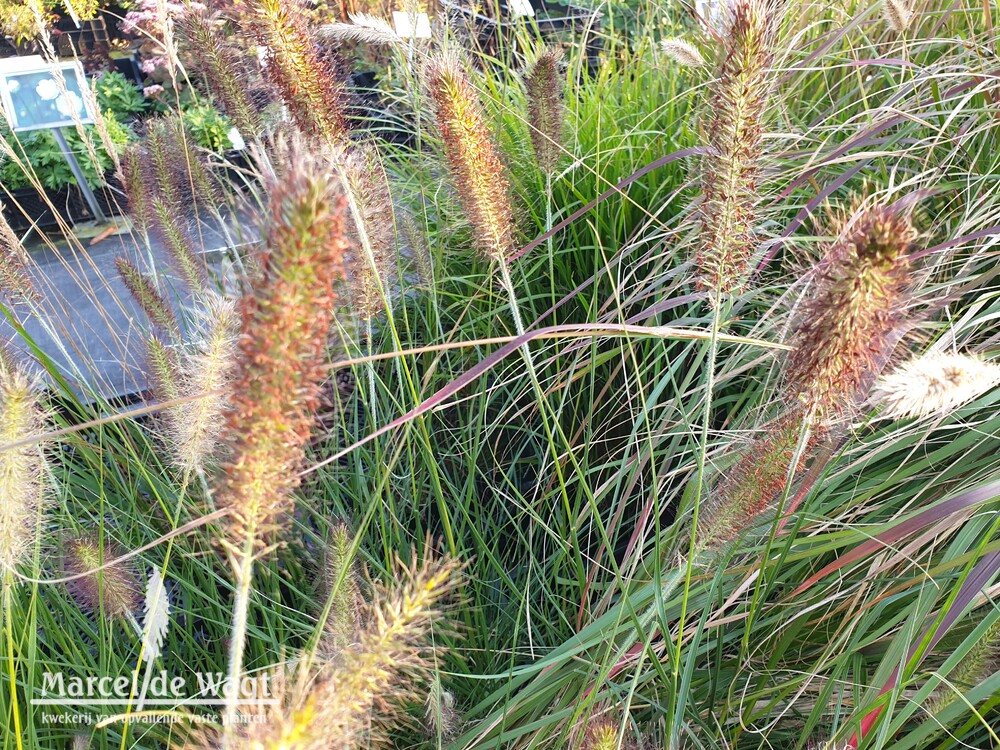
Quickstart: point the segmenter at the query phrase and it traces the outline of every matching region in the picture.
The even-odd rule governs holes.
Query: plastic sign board
[[[38,58],[23,60],[9,58],[0,62],[0,102],[15,132],[54,128],[93,123],[93,113],[89,110],[83,87],[88,85],[82,66],[75,62],[50,64]]]
[[[430,39],[432,35],[429,17],[427,13],[411,13],[399,11],[393,11],[393,20],[396,33],[399,37],[404,38]]]

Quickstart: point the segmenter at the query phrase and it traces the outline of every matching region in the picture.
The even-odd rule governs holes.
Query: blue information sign
[[[0,66],[0,96],[5,111],[10,119],[13,130],[17,132],[93,123],[93,118],[87,106],[82,87],[87,85],[86,78],[80,65],[74,62],[51,64],[41,62],[40,66],[27,64],[5,69]]]

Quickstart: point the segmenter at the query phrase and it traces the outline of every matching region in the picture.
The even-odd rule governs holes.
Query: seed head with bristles
[[[460,731],[461,717],[455,706],[455,697],[451,692],[443,688],[439,675],[433,676],[425,703],[424,720],[427,733],[432,739],[447,740],[452,738]]]
[[[227,414],[226,434],[232,453],[225,466],[221,503],[230,510],[229,540],[263,542],[277,530],[291,503],[291,492],[298,484],[297,472],[302,462],[326,372],[325,357],[327,337],[333,323],[335,301],[334,282],[341,277],[346,242],[343,215],[344,198],[327,159],[309,153],[305,144],[298,144],[288,152],[289,166],[283,169],[281,181],[270,185],[270,210],[262,228],[266,249],[260,260],[260,275],[241,302],[241,338],[231,407]]]
[[[127,257],[120,256],[115,259],[115,266],[126,288],[152,324],[159,328],[161,332],[169,336],[179,336],[179,326],[172,307],[157,287],[155,279],[148,274],[142,273]]]
[[[161,402],[172,401],[180,397],[180,368],[176,352],[156,336],[151,336],[146,341],[146,366],[149,385],[156,399]]]
[[[799,457],[794,471],[789,472],[795,461],[801,435],[805,425],[801,411],[795,408],[767,425],[760,436],[741,452],[737,461],[713,490],[697,532],[699,543],[708,548],[727,543],[735,538],[771,507],[774,500],[780,495],[791,475],[803,468],[815,439],[811,438]]]
[[[1000,384],[1000,365],[985,361],[974,355],[953,353],[931,352],[904,364],[880,379],[872,399],[883,406],[883,414],[890,418],[922,417],[934,414],[945,415]]]
[[[35,301],[39,299],[38,293],[26,270],[29,260],[21,242],[3,214],[5,206],[0,203],[0,293],[6,294],[11,301]]]
[[[797,397],[814,416],[821,417],[840,412],[854,398],[863,382],[876,374],[886,356],[890,335],[904,319],[911,274],[909,252],[917,236],[908,215],[883,205],[857,209],[844,220],[838,237],[827,249],[812,296],[805,302],[791,342],[795,348],[789,358],[787,374],[793,397]]]
[[[13,448],[6,448],[10,444],[42,432],[46,419],[33,384],[25,373],[16,367],[2,366],[0,370],[0,448],[0,514],[0,567],[5,573],[9,572],[27,556],[35,542],[39,510],[45,500],[45,459],[42,446],[35,442]]]
[[[563,102],[563,76],[560,65],[562,50],[558,48],[548,48],[542,52],[529,70],[525,78],[528,110],[528,120],[532,142],[536,158],[543,172],[550,173],[554,170],[562,153],[563,133],[565,126],[565,108]]]
[[[80,536],[65,540],[63,544],[63,573],[67,576],[88,575],[67,582],[67,589],[79,606],[86,611],[104,614],[109,617],[123,617],[136,614],[141,610],[143,599],[141,584],[133,566],[127,562],[120,563],[98,570],[102,566],[122,556],[122,548],[106,539],[103,544],[95,534],[87,533]]]
[[[181,22],[182,31],[189,41],[189,48],[198,64],[198,69],[205,77],[209,88],[222,108],[241,134],[248,139],[257,137],[262,133],[259,114],[247,91],[245,67],[242,60],[217,27],[220,21],[200,10],[190,9]]]
[[[333,661],[339,659],[347,648],[358,642],[361,626],[361,611],[362,599],[358,573],[352,550],[353,535],[346,523],[338,523],[333,527],[327,549],[326,581],[333,597],[320,646],[324,654]]]
[[[212,292],[207,292],[198,300],[196,341],[191,351],[182,353],[179,382],[179,397],[189,399],[171,408],[166,414],[175,464],[183,471],[192,472],[204,468],[218,454],[224,422],[224,414],[229,406],[239,330],[239,317],[234,300]]]
[[[396,238],[393,206],[387,176],[376,153],[371,147],[353,146],[344,152],[341,162],[349,190],[360,215],[354,218],[364,224],[354,232],[353,261],[349,270],[352,284],[354,309],[362,320],[372,319],[383,310],[396,270]]]
[[[436,120],[442,137],[444,150],[458,193],[459,199],[472,226],[477,247],[487,258],[504,263],[514,248],[515,231],[514,216],[506,171],[485,121],[485,116],[477,93],[467,73],[457,60],[450,57],[438,57],[429,62],[425,70],[426,86],[435,104]]]
[[[347,123],[344,111],[345,82],[336,76],[330,63],[321,55],[310,34],[298,0],[254,0],[248,4],[248,22],[261,44],[267,47],[270,56],[264,72],[277,88],[294,121],[305,134],[325,139],[329,143],[343,142],[347,136]]]
[[[897,33],[903,33],[909,28],[914,16],[914,11],[910,4],[905,0],[883,0],[883,17],[888,27],[893,31]]]
[[[700,67],[704,65],[705,61],[697,47],[685,40],[677,38],[669,38],[661,41],[660,46],[663,53],[677,64],[686,67]]]
[[[270,681],[278,704],[267,708],[261,719],[241,725],[227,747],[233,750],[321,750],[366,747],[368,742],[385,739],[383,726],[408,719],[403,709],[420,701],[420,691],[433,671],[436,652],[430,638],[432,630],[443,625],[442,603],[456,585],[458,566],[451,561],[434,559],[399,567],[396,583],[376,587],[372,603],[366,607],[368,625],[362,632],[357,643],[345,651],[340,660],[314,674],[279,677]],[[205,739],[198,748],[218,747],[212,739]]]
[[[995,673],[1000,666],[1000,620],[988,628],[976,642],[948,677],[949,685],[942,685],[935,690],[925,707],[926,716],[936,716],[959,698],[963,688],[970,688],[980,684],[984,680]]]
[[[322,37],[338,40],[358,42],[365,44],[389,46],[404,43],[404,39],[398,35],[392,25],[383,19],[366,13],[355,13],[349,15],[351,23],[335,23],[324,25],[318,29],[318,34]]]
[[[702,160],[702,204],[700,208],[701,229],[696,257],[700,285],[714,295],[731,293],[746,275],[749,260],[756,246],[755,228],[759,198],[758,187],[762,161],[764,125],[773,87],[773,66],[776,19],[774,7],[765,0],[738,0],[732,7],[732,16],[725,42],[721,68],[711,88],[708,101],[713,114],[708,139],[708,152]]]
[[[127,201],[127,207],[131,220],[140,231],[149,232],[152,225],[153,215],[149,192],[149,187],[146,183],[146,175],[143,170],[145,158],[138,144],[130,144],[123,149],[120,155],[118,177],[124,191]]]

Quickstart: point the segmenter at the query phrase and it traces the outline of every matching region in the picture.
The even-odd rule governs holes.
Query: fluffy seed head
[[[143,273],[127,258],[119,255],[115,260],[115,266],[122,280],[130,294],[150,321],[163,333],[169,336],[179,336],[179,327],[173,309],[157,287],[155,279],[151,276]]]
[[[146,342],[146,362],[149,385],[156,399],[161,402],[171,401],[180,397],[180,370],[176,352],[165,344],[157,336],[150,336]]]
[[[18,369],[6,365],[0,368],[0,569],[11,570],[27,556],[35,542],[39,510],[45,498],[44,485],[45,463],[43,449],[38,442],[13,448],[5,446],[41,432],[45,424],[45,414],[39,403],[35,390],[27,375]]]
[[[354,245],[350,270],[354,309],[362,320],[372,319],[384,309],[396,271],[396,239],[394,214],[387,176],[374,150],[369,147],[353,146],[343,154],[342,162],[348,188],[358,209],[361,226],[353,233]]]
[[[905,0],[884,0],[883,7],[883,16],[886,23],[891,30],[897,33],[902,33],[908,29],[914,17],[914,12],[909,3]]]
[[[685,67],[700,67],[704,65],[705,61],[697,47],[685,40],[677,38],[668,38],[660,42],[661,49],[664,54],[676,63]]]
[[[489,259],[504,263],[513,250],[515,234],[514,216],[506,171],[485,121],[483,110],[474,86],[462,66],[452,57],[438,57],[429,63],[425,71],[426,86],[435,104],[436,120],[443,140],[446,157],[464,210],[472,226],[478,249]]]
[[[884,415],[891,418],[923,417],[933,414],[946,414],[1000,384],[1000,365],[985,361],[975,355],[937,352],[931,352],[902,365],[880,379],[876,386],[873,400],[882,405]]]
[[[346,242],[343,215],[344,198],[327,160],[310,154],[301,143],[288,152],[289,165],[282,170],[281,181],[270,185],[270,211],[262,229],[266,248],[260,260],[259,277],[241,302],[241,339],[231,407],[226,416],[226,433],[233,453],[226,463],[221,500],[232,512],[229,518],[230,539],[240,543],[249,538],[262,543],[277,530],[291,503],[291,492],[298,484],[297,472],[302,462],[326,372],[325,361],[326,341],[333,322],[335,301],[334,282],[341,277]]]
[[[935,690],[925,708],[927,716],[936,716],[960,697],[954,686],[958,686],[959,689],[978,685],[1000,668],[1000,620],[988,628],[948,677],[949,685],[943,684]]]
[[[875,206],[858,209],[844,221],[838,237],[827,249],[812,296],[805,302],[791,342],[795,348],[788,361],[788,378],[792,393],[817,417],[841,411],[854,398],[865,380],[876,373],[887,353],[890,335],[904,319],[910,276],[909,250],[918,236],[906,214],[885,207]]]
[[[101,570],[96,569],[123,555],[122,548],[108,540],[102,544],[96,535],[86,534],[63,541],[63,575],[72,576],[90,572],[87,576],[67,582],[68,591],[81,608],[90,612],[102,612],[109,617],[121,617],[139,612],[143,601],[142,588],[133,566],[128,563],[119,563]]]
[[[461,717],[455,706],[455,699],[453,694],[442,687],[439,675],[435,675],[430,685],[425,703],[424,722],[429,737],[445,740],[453,738],[459,732],[461,721]]]
[[[583,750],[638,750],[635,741],[626,734],[620,746],[618,741],[620,726],[608,718],[601,718],[590,723],[585,732],[582,746]]]
[[[191,8],[182,21],[181,29],[189,41],[189,50],[196,60],[198,69],[205,77],[209,88],[222,108],[241,134],[248,139],[258,137],[261,132],[261,124],[257,109],[247,92],[247,73],[244,61],[219,30],[219,19]]]
[[[0,202],[0,292],[4,293],[13,301],[35,301],[39,299],[39,295],[26,271],[28,259],[21,242],[3,215],[5,206]]]
[[[443,626],[442,603],[457,583],[457,565],[447,560],[432,560],[401,567],[392,586],[376,586],[372,603],[367,608],[367,625],[356,644],[344,652],[341,659],[316,674],[274,679],[272,692],[281,705],[266,708],[261,720],[242,725],[228,747],[234,750],[320,750],[365,747],[385,739],[385,726],[406,721],[405,708],[421,700],[421,690],[432,673],[436,651],[429,638],[433,629]],[[199,747],[218,747],[211,740]]]
[[[130,144],[123,149],[120,155],[118,177],[125,193],[128,212],[132,221],[141,232],[149,232],[152,222],[152,208],[143,170],[143,163],[145,159],[138,144]]]
[[[235,301],[213,292],[206,292],[197,304],[197,330],[194,348],[182,354],[178,388],[180,396],[193,399],[171,408],[166,415],[175,463],[182,471],[191,472],[204,468],[218,454],[224,422],[224,414],[229,405],[235,365],[240,320]]]
[[[322,26],[317,30],[320,36],[332,39],[357,42],[374,45],[384,45],[389,46],[404,43],[404,39],[398,35],[392,25],[383,19],[366,13],[354,13],[349,15],[350,23],[333,23]]]
[[[741,453],[737,461],[713,490],[703,519],[697,531],[700,543],[707,548],[728,543],[753,524],[755,520],[771,508],[774,500],[781,494],[789,478],[789,470],[794,461],[804,423],[801,411],[792,410],[768,425],[757,439]],[[795,471],[803,469],[815,440],[813,436],[799,458]]]
[[[353,535],[346,523],[339,523],[333,528],[327,552],[326,580],[333,597],[321,646],[325,655],[332,660],[338,659],[348,647],[357,642],[361,626],[361,607],[363,602],[357,568],[351,548]]]
[[[721,68],[710,90],[708,102],[713,114],[708,141],[709,150],[702,160],[702,202],[700,210],[701,227],[698,251],[695,258],[699,285],[714,295],[728,294],[740,286],[756,244],[755,227],[759,200],[758,185],[762,161],[764,123],[773,85],[772,67],[776,20],[773,8],[763,0],[737,0],[732,9],[732,19],[726,36]]]
[[[277,89],[299,128],[308,135],[323,138],[329,143],[341,142],[347,138],[347,124],[344,112],[345,82],[335,74],[333,67],[316,47],[308,29],[299,0],[255,0],[248,5],[248,20],[260,43],[269,49],[269,57],[265,72]]]
[[[562,153],[563,132],[565,128],[565,108],[563,102],[563,77],[560,65],[562,50],[558,48],[549,48],[543,51],[529,70],[525,80],[526,86],[528,110],[528,122],[535,155],[543,172],[550,173],[554,170]]]

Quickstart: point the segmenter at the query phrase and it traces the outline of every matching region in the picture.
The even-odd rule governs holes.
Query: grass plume
[[[857,209],[842,219],[837,238],[827,249],[818,274],[814,292],[805,303],[792,337],[795,348],[788,361],[788,376],[793,392],[811,413],[821,416],[843,411],[849,400],[853,399],[864,378],[872,374],[885,354],[890,335],[904,319],[911,276],[909,254],[917,235],[907,214],[884,206],[868,206]]]
[[[1000,366],[973,355],[942,352],[931,352],[901,365],[881,378],[876,386],[873,400],[883,406],[884,415],[891,418],[917,418],[936,414],[945,415],[1000,384]]]
[[[714,294],[727,294],[737,289],[747,274],[749,261],[756,247],[757,208],[759,200],[758,183],[761,175],[765,118],[773,88],[772,70],[776,27],[775,10],[763,0],[737,0],[731,8],[731,20],[725,39],[721,67],[706,99],[712,113],[707,145],[709,149],[702,162],[702,203],[700,209],[701,228],[696,262],[700,285]]]
[[[554,47],[543,50],[529,70],[525,79],[530,133],[536,158],[543,172],[551,173],[555,168],[563,151],[563,132],[565,128],[565,107],[563,103],[563,76],[561,68],[562,50]]]
[[[440,56],[429,62],[425,70],[426,87],[435,104],[435,114],[445,153],[461,204],[473,228],[476,245],[485,257],[505,264],[514,247],[515,229],[509,182],[498,149],[486,124],[485,117],[478,95],[466,71],[454,57]]]

